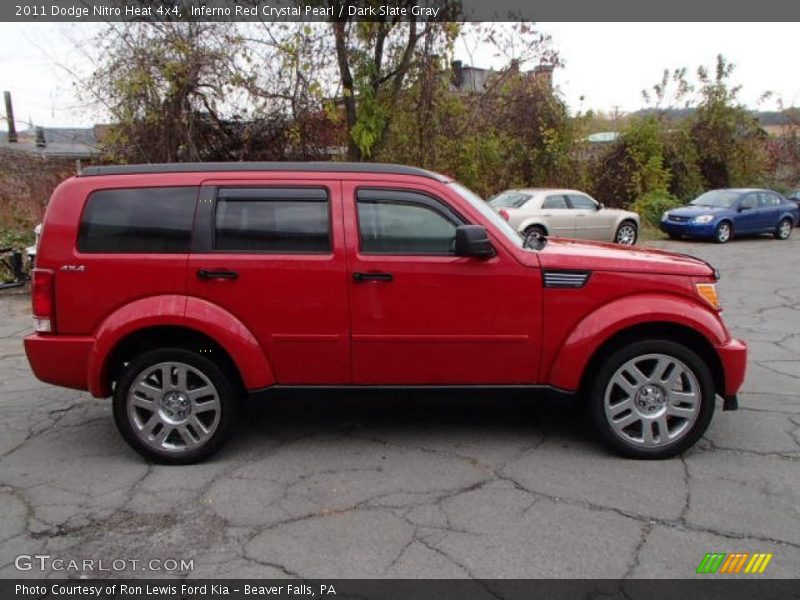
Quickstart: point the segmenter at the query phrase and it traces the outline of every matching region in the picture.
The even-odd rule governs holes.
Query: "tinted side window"
[[[562,195],[553,195],[545,198],[542,205],[542,209],[566,209],[568,208],[565,197]]]
[[[215,221],[215,249],[226,251],[305,253],[325,253],[331,251],[329,199],[326,190],[314,188],[230,188],[218,190]]]
[[[586,196],[577,194],[570,194],[569,198],[572,208],[577,209],[583,209],[596,210],[597,206],[591,199]]]
[[[418,254],[449,255],[453,254],[456,227],[461,223],[460,219],[445,206],[428,196],[411,192],[375,190],[360,190],[357,197],[358,217],[361,241],[361,250],[366,253],[393,254]]]
[[[740,205],[742,207],[751,209],[757,207],[757,198],[756,194],[749,194],[743,198]]]
[[[763,207],[772,208],[777,207],[781,205],[781,199],[776,196],[772,194],[762,193],[760,196],[760,206]]]
[[[196,187],[177,187],[173,188],[143,188],[104,190],[93,192],[89,197],[83,214],[78,237],[77,247],[80,252],[91,253],[183,253],[189,252],[197,191]]]

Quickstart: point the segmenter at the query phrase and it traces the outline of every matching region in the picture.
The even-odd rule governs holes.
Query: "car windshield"
[[[691,202],[690,205],[699,206],[723,208],[728,208],[732,207],[742,194],[739,192],[723,190],[714,190],[703,194]]]
[[[464,186],[455,181],[448,184],[464,199],[475,208],[498,229],[519,248],[523,248],[523,238],[519,233],[481,198],[476,194]]]
[[[505,191],[490,199],[488,202],[494,209],[504,208],[521,208],[532,196],[528,194],[516,191]]]

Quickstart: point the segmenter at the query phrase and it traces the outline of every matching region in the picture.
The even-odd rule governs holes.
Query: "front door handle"
[[[201,269],[196,272],[196,276],[200,279],[208,280],[209,279],[228,279],[233,280],[238,278],[238,272],[223,269],[219,270],[211,270]]]
[[[391,273],[379,272],[372,272],[366,273],[358,272],[354,272],[352,276],[355,282],[360,283],[371,281],[377,281],[390,282],[393,280],[393,276]]]

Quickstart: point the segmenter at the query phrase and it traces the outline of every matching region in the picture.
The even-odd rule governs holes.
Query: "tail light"
[[[510,221],[510,216],[508,212],[504,209],[502,209],[498,211],[499,215],[506,221]]]
[[[35,332],[50,332],[54,331],[55,316],[54,289],[54,272],[48,269],[42,269],[36,268],[33,272],[31,298],[32,296],[32,307],[34,323]]]

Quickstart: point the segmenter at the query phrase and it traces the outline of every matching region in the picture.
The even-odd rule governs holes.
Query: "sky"
[[[719,53],[737,66],[732,81],[743,86],[739,98],[752,109],[772,110],[777,107],[777,97],[787,105],[800,105],[800,79],[794,66],[798,52],[797,23],[539,23],[537,27],[550,34],[564,64],[554,75],[554,83],[572,112],[592,110],[631,112],[643,107],[641,91],[659,81],[664,70],[686,66],[692,74],[700,64],[712,68]],[[0,23],[0,89],[12,91],[18,130],[30,123],[46,126],[86,126],[103,121],[103,115],[83,105],[75,90],[70,72],[88,74],[91,70],[91,60],[75,49],[75,44],[88,40],[97,24],[28,23],[22,24]],[[455,48],[456,58],[469,62],[470,58],[480,67],[501,67],[503,62],[486,46],[474,48],[469,53],[463,43]],[[772,100],[759,104],[759,98],[767,91],[773,92]]]

